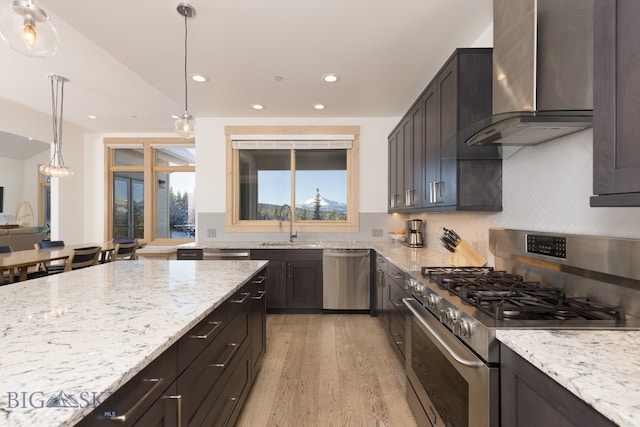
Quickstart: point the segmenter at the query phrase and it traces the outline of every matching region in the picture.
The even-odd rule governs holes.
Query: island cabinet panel
[[[501,425],[515,427],[532,427],[543,426],[566,427],[611,427],[616,425],[589,405],[517,354],[506,346],[500,345],[501,409]]]
[[[265,281],[266,268],[255,275],[242,287],[184,335],[171,347],[112,395],[78,425],[83,426],[117,425],[130,426],[232,426],[239,413],[248,393],[266,347]]]
[[[251,373],[252,381],[255,379],[261,362],[266,351],[266,274],[257,276],[250,282],[249,289],[251,292],[251,353],[251,362],[252,368]]]
[[[175,380],[177,376],[177,345],[173,345],[114,393],[94,410],[91,414],[84,418],[77,426],[87,427],[92,426],[111,426],[116,425],[123,426],[144,425],[147,411],[152,418],[164,419],[162,425],[176,425],[177,417],[172,420],[164,417],[171,414],[177,414],[177,410],[181,402],[177,399],[169,399],[175,395]],[[163,402],[155,404],[161,400]]]
[[[269,260],[266,275],[266,308],[268,312],[312,313],[321,311],[323,302],[322,287],[323,274],[322,269],[322,250],[310,249],[299,250],[283,249],[251,249],[251,260]]]
[[[590,204],[595,207],[608,206],[640,206],[640,128],[637,123],[640,112],[640,105],[637,101],[640,94],[640,46],[637,42],[640,38],[640,28],[637,24],[640,19],[640,3],[631,1],[605,0],[596,0],[594,5],[594,86],[593,165],[593,189],[595,196],[591,197]]]

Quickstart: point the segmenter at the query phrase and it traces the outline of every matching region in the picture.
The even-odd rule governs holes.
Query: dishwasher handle
[[[370,253],[369,250],[323,250],[323,257],[342,258],[361,258],[369,256]]]

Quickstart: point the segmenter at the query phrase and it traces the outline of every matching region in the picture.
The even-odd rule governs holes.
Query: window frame
[[[106,211],[104,228],[105,232],[105,241],[111,240],[113,235],[113,172],[143,172],[144,180],[144,235],[143,240],[155,244],[163,244],[172,245],[196,241],[195,238],[157,238],[157,190],[153,184],[158,172],[195,172],[195,166],[156,166],[156,148],[173,147],[195,148],[195,139],[191,138],[153,137],[149,138],[103,138],[105,154],[105,203]],[[127,148],[143,148],[143,165],[131,166],[115,166],[115,149],[124,149]]]
[[[307,135],[315,139],[328,138],[332,136],[353,135],[353,143],[351,148],[347,149],[347,221],[322,221],[315,220],[293,221],[293,225],[296,231],[308,233],[321,232],[328,232],[355,233],[359,231],[359,144],[360,126],[225,126],[226,152],[226,180],[225,203],[225,232],[282,232],[282,225],[280,220],[239,220],[239,151],[232,147],[232,135],[255,135],[258,140],[261,135],[276,136]],[[291,188],[290,200],[294,200],[293,188]],[[292,164],[292,176],[295,172],[295,164]]]

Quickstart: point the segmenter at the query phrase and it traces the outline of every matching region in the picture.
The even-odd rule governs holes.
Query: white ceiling
[[[189,21],[189,73],[202,73],[211,79],[205,84],[189,83],[189,110],[196,117],[321,117],[401,116],[456,47],[469,47],[492,22],[492,0],[206,0],[191,0],[198,14]],[[59,32],[61,42],[58,54],[46,59],[27,58],[0,43],[0,61],[3,65],[0,83],[0,97],[43,113],[51,115],[51,98],[48,74],[60,74],[70,79],[65,87],[64,120],[91,131],[103,133],[128,132],[172,132],[173,120],[170,115],[184,112],[183,54],[184,18],[176,12],[177,0],[91,1],[65,0],[34,0],[35,4],[45,9]],[[324,83],[320,77],[327,73],[337,73],[341,79],[335,84]],[[265,104],[265,110],[255,111],[250,106],[254,103]],[[316,111],[311,107],[316,103],[326,104],[326,110]],[[89,114],[99,116],[96,120],[88,119]]]

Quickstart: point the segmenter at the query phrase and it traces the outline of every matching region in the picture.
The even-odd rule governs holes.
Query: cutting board
[[[450,254],[450,263],[454,266],[459,267],[466,266],[481,267],[486,265],[487,260],[472,247],[469,243],[464,240],[460,240],[455,248],[455,252]]]

